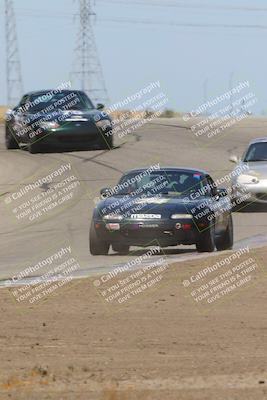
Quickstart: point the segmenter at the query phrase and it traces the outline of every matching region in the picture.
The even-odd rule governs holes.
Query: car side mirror
[[[5,113],[5,119],[7,122],[11,120],[13,118],[14,114],[14,110],[10,109],[8,109]]]
[[[239,159],[236,155],[232,155],[231,157],[230,155],[229,161],[237,164],[237,162],[238,164],[240,160]]]
[[[97,106],[97,110],[102,110],[106,107],[101,103],[98,103]]]
[[[228,196],[228,192],[226,188],[219,188],[217,191],[218,196],[220,197],[224,197]]]
[[[217,192],[214,192],[213,197],[216,201],[219,201],[220,199],[225,197],[228,196],[228,192],[227,189],[223,188],[216,188],[215,191]]]
[[[108,188],[103,188],[100,190],[100,194],[102,198],[105,198],[111,196],[111,188],[107,187]]]
[[[212,187],[211,192],[212,197],[217,198],[219,197],[218,189],[217,188],[213,188]]]

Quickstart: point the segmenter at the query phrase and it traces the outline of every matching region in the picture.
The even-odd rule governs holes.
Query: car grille
[[[82,135],[73,133],[75,134],[71,135],[63,135],[57,138],[60,142],[69,143],[83,143],[88,141],[89,142],[96,139],[98,135],[96,134],[91,134],[87,136],[83,134]]]
[[[151,228],[153,229],[147,228],[143,228],[135,231],[131,230],[126,230],[123,232],[124,236],[125,236],[131,239],[138,239],[142,237],[143,239],[145,238],[149,239],[153,238],[157,239],[158,238],[164,238],[171,237],[174,235],[165,233],[167,231],[165,231],[161,229]]]

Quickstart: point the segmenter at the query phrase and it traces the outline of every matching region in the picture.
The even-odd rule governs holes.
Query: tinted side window
[[[29,96],[28,95],[24,95],[21,100],[18,106],[18,107],[24,105],[28,100]]]
[[[208,175],[205,178],[205,187],[207,191],[207,194],[211,196],[214,196],[217,192],[217,188],[215,183],[212,178]]]

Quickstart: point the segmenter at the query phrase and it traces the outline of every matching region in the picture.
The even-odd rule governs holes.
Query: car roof
[[[205,170],[191,168],[175,167],[161,167],[157,169],[155,168],[154,167],[153,172],[163,171],[168,172],[176,171],[185,172],[200,173],[204,175],[209,175],[208,172],[204,171]],[[149,167],[129,170],[125,172],[124,175],[131,173],[141,173],[150,169],[152,169],[152,166]]]
[[[23,95],[23,96],[40,95],[41,95],[53,92],[54,91],[58,89],[52,89],[50,90],[41,90],[28,92]],[[75,92],[79,93],[83,91],[79,90],[65,89],[64,89],[60,90],[62,92]]]
[[[267,142],[267,137],[260,137],[262,138],[257,138],[252,140],[249,144],[249,145],[257,143],[266,142]]]

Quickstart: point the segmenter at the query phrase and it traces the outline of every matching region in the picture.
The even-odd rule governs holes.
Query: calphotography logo
[[[250,81],[239,82],[239,83],[236,87],[214,98],[199,106],[199,107],[183,117],[184,121],[190,124],[190,130],[198,146],[209,146],[212,142],[221,140],[237,124],[250,116],[258,100],[255,94],[250,91]],[[226,104],[229,100],[231,104]]]
[[[58,294],[58,290],[64,287],[75,279],[75,274],[81,267],[77,260],[72,248],[69,244],[68,246],[62,246],[59,248],[49,252],[45,257],[32,263],[11,277],[5,284],[8,288],[12,297],[18,305],[27,307],[38,304],[42,301],[48,299],[50,295]]]
[[[161,248],[154,242],[148,244],[151,248],[140,255],[133,253],[132,252],[130,261],[114,268],[108,273],[100,276],[95,280],[93,281],[93,285],[96,289],[105,306],[109,307],[110,311],[117,311],[121,310],[121,307],[138,300],[143,297],[144,294],[149,295],[151,291],[157,289],[166,283],[168,266],[166,256]]]
[[[43,172],[27,179],[23,185],[18,187],[14,190],[4,197],[4,203],[7,211],[11,214],[13,222],[19,226],[24,227],[30,224],[39,223],[60,213],[72,205],[77,203],[85,192],[85,188],[73,167],[68,161],[64,163],[54,164],[54,167],[44,168]]]
[[[132,135],[136,130],[141,128],[145,125],[152,122],[161,116],[168,104],[169,100],[165,93],[161,89],[160,81],[152,82],[142,89],[135,93],[110,106],[106,111],[102,111],[100,115],[95,115],[95,123],[104,133],[109,125],[111,123],[112,127],[112,134],[120,141],[128,135]],[[105,119],[110,115],[114,115],[112,121]],[[129,106],[131,111],[126,111]],[[155,94],[155,91],[159,91],[160,92]]]
[[[234,295],[244,296],[243,289],[249,290],[252,286],[258,284],[263,277],[263,269],[255,257],[254,253],[248,246],[238,250],[232,254],[220,259],[214,263],[207,263],[207,266],[203,269],[199,270],[193,275],[184,279],[182,283],[183,287],[187,289],[188,294],[201,311],[208,311],[207,307],[212,305],[216,306],[222,302],[232,299]]]

